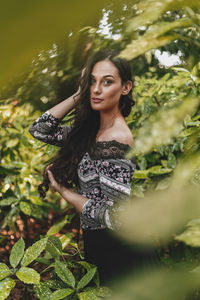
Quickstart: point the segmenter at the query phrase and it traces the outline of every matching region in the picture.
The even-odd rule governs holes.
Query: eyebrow
[[[107,74],[109,75],[104,75],[103,78],[109,77],[116,78],[112,75]],[[95,78],[95,77],[92,73],[91,76]]]

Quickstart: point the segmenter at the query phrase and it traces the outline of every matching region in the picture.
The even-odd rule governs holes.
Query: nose
[[[102,93],[101,92],[101,88],[99,83],[95,83],[92,88],[93,92],[93,93],[98,94]]]

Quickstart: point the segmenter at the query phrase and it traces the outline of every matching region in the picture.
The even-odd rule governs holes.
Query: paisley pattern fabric
[[[77,192],[88,199],[84,205],[80,216],[82,228],[92,230],[109,228],[117,230],[120,225],[116,220],[115,216],[121,205],[124,201],[128,201],[131,189],[131,183],[136,165],[134,160],[125,159],[126,152],[130,149],[129,145],[123,144],[115,140],[111,141],[96,141],[93,146],[82,158],[78,166],[79,187],[77,187]],[[41,116],[30,126],[29,131],[33,137],[46,143],[62,147],[70,130],[70,127],[59,125],[60,120],[47,111]]]

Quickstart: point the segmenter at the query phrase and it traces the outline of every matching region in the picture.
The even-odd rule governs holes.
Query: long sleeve
[[[100,224],[108,228],[116,230],[120,225],[115,217],[117,212],[121,209],[123,205],[129,198],[131,190],[131,183],[133,174],[135,170],[135,163],[130,160],[126,159],[107,159],[97,161],[97,170],[99,178],[100,184],[100,201],[96,201],[96,199],[89,199],[84,205],[82,211],[82,215],[89,220],[94,221],[98,224]]]
[[[35,138],[45,143],[54,145],[62,147],[71,128],[70,126],[60,126],[59,124],[61,120],[55,117],[48,111],[47,111],[41,115],[38,119],[36,119],[29,129],[30,134]]]

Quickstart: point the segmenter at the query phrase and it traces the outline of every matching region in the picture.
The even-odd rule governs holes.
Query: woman
[[[46,143],[56,145],[61,147],[57,157],[45,170],[43,183],[39,188],[41,195],[46,196],[43,187],[47,190],[49,181],[53,190],[59,192],[61,196],[74,206],[80,215],[83,232],[85,260],[98,266],[100,278],[103,283],[126,270],[128,266],[136,266],[147,257],[138,251],[133,250],[118,240],[111,234],[111,229],[117,228],[117,223],[113,217],[117,204],[129,197],[131,188],[131,181],[135,168],[135,162],[124,158],[125,153],[133,146],[133,136],[124,119],[129,114],[134,103],[132,96],[132,79],[130,67],[127,61],[116,56],[114,52],[107,50],[100,50],[88,62],[81,76],[79,89],[77,93],[47,111],[32,124],[29,130],[32,136]],[[59,123],[74,107],[73,123],[71,127],[60,127]],[[76,192],[71,188],[76,186]]]

